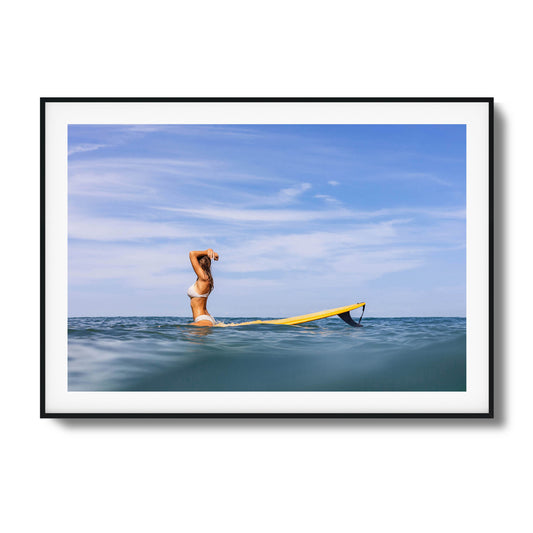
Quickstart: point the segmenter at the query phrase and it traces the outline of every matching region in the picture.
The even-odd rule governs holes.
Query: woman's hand
[[[207,249],[206,251],[206,255],[211,259],[217,261],[218,261],[219,257],[218,253],[216,253],[211,249]]]

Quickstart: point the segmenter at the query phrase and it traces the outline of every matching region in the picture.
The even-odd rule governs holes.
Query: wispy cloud
[[[75,242],[69,246],[69,283],[76,285],[87,283],[92,285],[96,282],[105,280],[114,281],[124,288],[149,289],[165,287],[169,290],[182,290],[191,279],[191,271],[188,256],[188,249],[173,244],[151,245],[149,248],[141,244],[133,243],[119,245],[115,243]]]
[[[158,189],[154,181],[148,179],[145,175],[134,172],[128,173],[110,171],[106,170],[98,171],[94,169],[79,171],[75,169],[69,171],[69,195],[71,199],[78,196],[82,198],[85,205],[93,198],[104,199],[111,199],[118,202],[122,202],[141,201],[150,198],[155,198],[159,197]]]
[[[453,185],[448,181],[443,179],[436,175],[432,173],[420,172],[408,172],[401,174],[396,175],[399,179],[427,181],[433,182],[447,187],[451,187]]]
[[[277,196],[277,200],[281,203],[289,203],[295,200],[306,191],[311,188],[311,183],[300,183],[302,184],[292,187],[283,189],[279,192]]]
[[[466,219],[466,210],[463,208],[454,207],[444,209],[437,207],[433,208],[429,207],[420,208],[414,207],[399,207],[397,208],[380,209],[363,213],[359,215],[370,218],[379,217],[397,216],[406,215],[417,215],[423,217],[435,219]]]
[[[411,253],[390,250],[386,257],[375,251],[375,247],[392,240],[396,234],[395,224],[379,224],[359,227],[357,232],[337,234],[326,232],[279,234],[257,239],[250,238],[220,249],[221,261],[215,265],[217,272],[223,280],[225,274],[244,274],[263,273],[263,280],[273,282],[284,272],[304,271],[333,274],[343,272],[350,262],[357,259],[359,267],[363,264],[372,265],[374,270],[377,263],[394,259],[395,266],[391,264],[384,270],[397,269],[399,264],[412,265]],[[169,290],[180,290],[193,277],[187,253],[199,237],[189,233],[181,243],[155,244],[146,245],[139,242],[116,243],[104,236],[101,242],[88,242],[74,241],[70,244],[69,275],[70,282],[76,284],[100,280],[120,280],[121,286],[148,289],[152,289],[168,284]],[[116,227],[111,232],[111,236],[130,239],[132,233],[148,235],[147,229],[134,225],[130,227]],[[77,236],[83,238],[84,233],[76,229]],[[100,231],[104,231],[104,221],[101,221]],[[302,278],[300,283],[308,283]],[[354,248],[359,250],[356,254]]]
[[[333,220],[354,217],[353,213],[347,210],[314,210],[286,209],[249,209],[229,208],[213,205],[209,206],[196,208],[184,208],[154,207],[158,209],[179,213],[184,215],[201,219],[229,222],[254,222],[275,223],[298,222],[307,222],[315,220]]]
[[[93,148],[86,150],[86,147],[98,147],[96,149],[105,147],[110,148],[118,148],[128,144],[132,141],[141,139],[148,135],[164,131],[168,131],[168,126],[152,125],[95,125],[91,126],[81,125],[69,125],[69,146],[72,138],[80,139],[77,141],[72,141],[72,145],[69,149],[69,155],[87,151],[93,151]],[[92,140],[98,138],[98,144]]]
[[[101,148],[103,148],[109,145],[104,144],[84,143],[73,145],[73,146],[69,148],[68,153],[69,156],[78,153],[86,152],[95,151]]]
[[[447,187],[451,187],[454,185],[447,180],[446,180],[438,176],[433,173],[425,172],[386,172],[378,174],[373,173],[371,177],[364,178],[364,177],[359,180],[370,180],[374,181],[376,180],[385,181],[414,181],[424,183],[435,183]]]
[[[77,215],[72,215],[69,221],[69,238],[105,242],[130,241],[141,241],[151,239],[185,239],[190,240],[192,235],[197,239],[212,235],[212,232],[208,232],[197,226],[188,226],[181,224],[147,221],[135,219],[104,217],[85,217]]]
[[[106,158],[94,158],[89,162],[80,160],[73,162],[69,165],[69,170],[74,170],[81,169],[85,170],[90,169],[114,169],[127,170],[131,169],[140,170],[156,170],[160,172],[169,172],[178,169],[190,167],[197,168],[210,168],[214,163],[213,161],[199,160],[192,160],[176,158],[164,158],[152,157],[148,158],[136,157],[108,157]]]
[[[340,231],[324,231],[281,233],[247,239],[228,247],[223,268],[238,271],[287,270],[301,269],[310,270],[335,269],[334,265],[344,261],[346,257],[353,258],[372,257],[374,262],[380,259],[408,259],[446,250],[455,249],[460,240],[460,235],[452,234],[449,227],[446,232],[439,231],[440,225],[428,227],[424,235],[419,229],[413,234],[413,230],[418,228],[409,221],[402,218],[380,222],[353,225]],[[316,262],[310,267],[309,260]],[[243,256],[249,260],[243,261]]]
[[[329,195],[321,194],[317,194],[313,196],[316,198],[321,199],[331,204],[340,204],[339,200]]]
[[[265,133],[258,130],[250,126],[235,126],[220,124],[147,124],[145,125],[132,125],[120,127],[123,133],[167,133],[173,135],[178,135],[184,137],[228,137],[234,139],[256,139],[268,137]]]
[[[380,209],[372,211],[355,211],[344,208],[311,210],[307,209],[263,209],[229,208],[217,205],[212,205],[196,208],[176,208],[161,206],[151,206],[155,209],[179,213],[195,218],[228,222],[266,222],[275,223],[298,222],[308,222],[316,220],[344,220],[349,219],[358,220],[405,215],[418,215],[433,218],[442,218],[461,219],[465,217],[465,209],[457,209],[403,208]],[[315,195],[319,197],[327,197],[327,195]]]

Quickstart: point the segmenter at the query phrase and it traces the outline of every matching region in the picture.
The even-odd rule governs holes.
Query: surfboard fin
[[[362,313],[358,323],[353,320],[351,316],[349,311],[342,313],[338,314],[337,316],[338,316],[345,322],[349,325],[353,327],[363,327],[360,323],[364,313],[365,306],[363,306],[362,309]]]

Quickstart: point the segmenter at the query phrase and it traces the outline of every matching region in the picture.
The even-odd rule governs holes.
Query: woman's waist
[[[207,313],[206,299],[201,299],[197,298],[199,299],[191,299],[190,302],[191,308],[194,312],[198,312],[198,313],[202,312]]]

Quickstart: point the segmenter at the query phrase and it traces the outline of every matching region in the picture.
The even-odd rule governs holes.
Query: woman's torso
[[[206,307],[207,303],[207,298],[210,292],[210,282],[198,280],[190,286],[187,292],[190,298],[190,302],[194,320],[198,316],[205,314],[209,314]],[[196,293],[199,296],[195,296]]]

